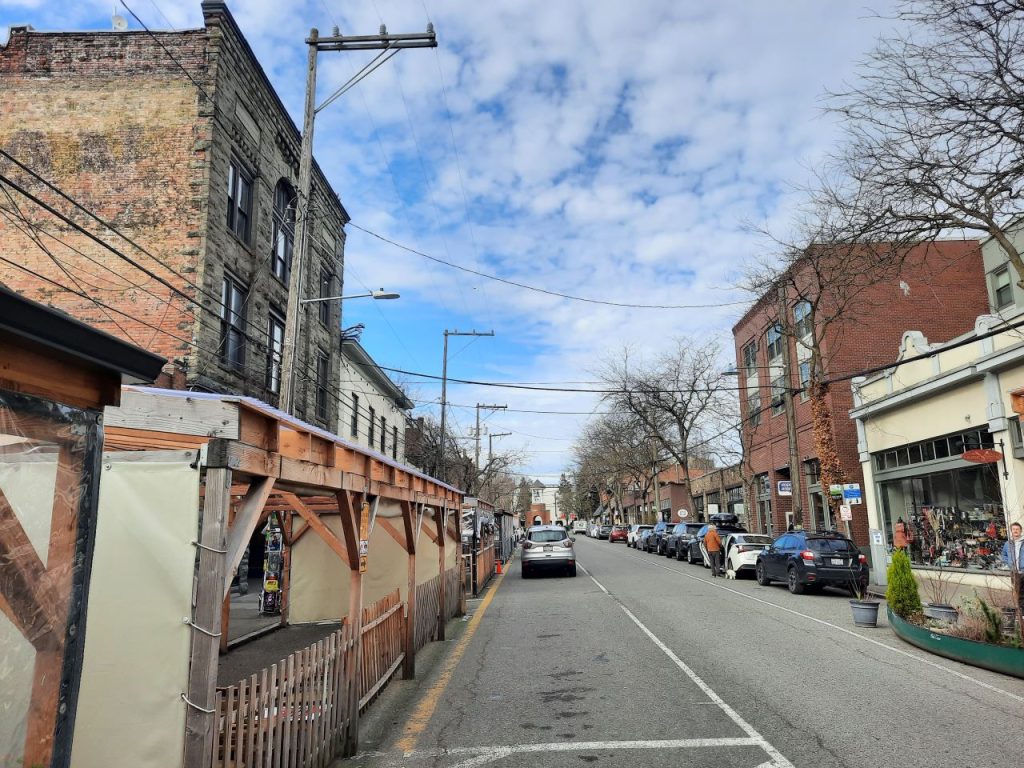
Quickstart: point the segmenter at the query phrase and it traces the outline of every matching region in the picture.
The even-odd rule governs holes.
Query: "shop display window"
[[[893,549],[900,541],[915,565],[983,570],[998,570],[1004,568],[1000,556],[1006,533],[997,468],[995,464],[979,464],[968,467],[914,477],[879,482],[880,498],[889,547]],[[897,526],[901,523],[902,537],[897,534]]]

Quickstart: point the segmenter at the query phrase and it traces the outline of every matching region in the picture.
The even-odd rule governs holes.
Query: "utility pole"
[[[342,37],[335,28],[333,36],[320,38],[317,29],[313,28],[305,42],[309,46],[303,128],[300,153],[299,186],[296,204],[296,236],[288,288],[288,298],[284,337],[282,345],[282,372],[279,408],[289,414],[294,414],[295,373],[301,316],[300,309],[303,281],[310,237],[309,222],[312,214],[311,183],[313,168],[313,140],[315,115],[354,84],[354,78],[337,90],[317,108],[316,103],[317,58],[320,51],[339,51],[368,50],[393,51],[388,57],[395,55],[398,49],[436,47],[437,43],[432,24],[428,24],[426,33],[389,35],[383,24],[378,35]],[[367,66],[359,74],[370,74]]]
[[[488,464],[490,464],[493,459],[493,439],[496,437],[510,436],[513,433],[509,432],[505,432],[503,433],[489,433],[488,440],[489,440],[488,457]]]
[[[440,455],[440,480],[447,483],[447,468],[445,448],[446,444],[446,413],[447,401],[446,397],[447,379],[448,342],[449,336],[474,336],[479,337],[495,335],[493,330],[486,332],[479,332],[472,330],[464,333],[457,330],[451,331],[445,329],[444,334],[444,344],[442,374]]]
[[[480,466],[479,462],[480,456],[481,429],[480,418],[480,411],[483,409],[494,411],[501,410],[507,410],[507,405],[489,405],[477,403],[476,408],[475,450],[475,465],[478,474],[480,471]]]
[[[792,513],[794,524],[804,525],[801,470],[797,441],[797,434],[792,382],[792,363],[790,343],[790,335],[788,331],[788,302],[785,284],[780,282],[778,286],[778,295],[779,329],[783,346],[783,361],[784,383],[783,400],[786,417],[792,502]]]

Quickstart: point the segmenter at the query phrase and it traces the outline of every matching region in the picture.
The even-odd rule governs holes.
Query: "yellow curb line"
[[[434,713],[442,695],[451,681],[456,667],[480,624],[482,618],[508,571],[504,570],[497,579],[471,619],[465,632],[457,643],[438,678],[425,694],[408,721],[402,737],[396,744],[396,748],[405,753],[412,752],[420,735],[426,727]]]

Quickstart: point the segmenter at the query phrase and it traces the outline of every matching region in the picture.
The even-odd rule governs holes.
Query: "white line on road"
[[[931,660],[881,642],[862,634],[821,619],[780,605],[688,573],[682,570],[646,560],[638,557],[634,558],[627,554],[627,558],[683,576],[710,586],[814,622],[823,625],[926,665],[1016,701],[1024,702],[1024,697],[1005,690]]]
[[[724,713],[760,747],[771,757],[773,766],[780,768],[792,768],[792,764],[773,746],[748,723],[666,645],[652,632],[621,602],[610,594],[606,588],[583,567],[579,566],[598,587],[612,598],[643,633],[679,667]]]

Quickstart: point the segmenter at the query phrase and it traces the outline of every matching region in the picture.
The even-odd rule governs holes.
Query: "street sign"
[[[840,511],[840,518],[845,521],[852,520],[852,509],[850,505],[844,504],[839,507]]]
[[[843,495],[843,485],[839,484],[833,484],[829,486],[829,492],[831,497],[836,498],[841,498]]]
[[[1003,454],[998,450],[983,448],[967,450],[960,456],[963,460],[974,463],[992,463],[997,462],[1003,458]]]
[[[777,481],[777,490],[779,496],[792,496],[792,481]]]
[[[688,517],[688,510],[684,508],[680,508],[677,512],[677,516],[682,520]]]
[[[842,485],[842,496],[846,504],[850,505],[857,504],[857,505],[862,504],[862,494],[860,485],[856,483],[850,483]]]

